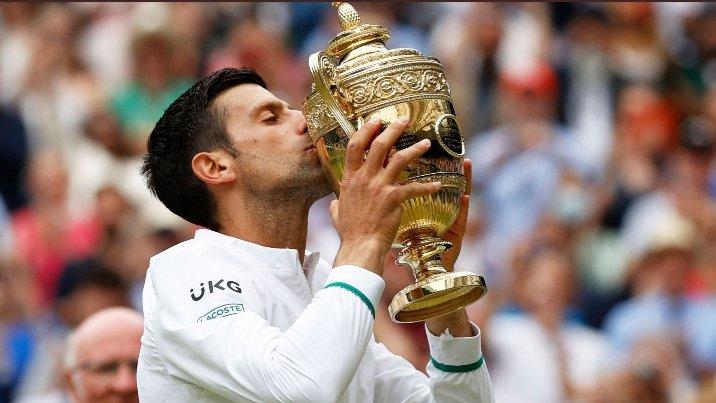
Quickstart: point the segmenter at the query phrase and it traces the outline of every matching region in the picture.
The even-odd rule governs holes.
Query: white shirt
[[[490,380],[481,351],[479,329],[473,325],[474,337],[459,338],[445,334],[437,337],[427,332],[432,357],[427,369],[429,378],[376,342],[373,336],[374,312],[384,288],[383,278],[356,266],[331,267],[315,253],[306,253],[304,268],[300,265],[297,251],[264,247],[201,228],[194,237],[151,258],[143,296],[145,324],[137,378],[140,400],[144,402],[361,402],[493,402]]]
[[[525,402],[544,403],[568,401],[563,392],[563,386],[560,381],[560,361],[557,341],[546,332],[532,317],[522,314],[499,314],[490,321],[489,347],[493,358],[491,362],[496,400],[501,403],[518,403]],[[564,324],[559,334],[559,341],[563,348],[565,371],[572,384],[578,388],[592,388],[596,380],[608,370],[608,362],[610,355],[605,338],[598,332],[577,324]]]

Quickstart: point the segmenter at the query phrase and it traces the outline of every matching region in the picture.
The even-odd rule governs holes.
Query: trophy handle
[[[322,71],[334,72],[335,66],[326,53],[322,51],[310,55],[309,60],[309,67],[317,91],[341,128],[350,139],[357,129],[351,123],[343,111],[336,100],[332,95],[328,82]]]

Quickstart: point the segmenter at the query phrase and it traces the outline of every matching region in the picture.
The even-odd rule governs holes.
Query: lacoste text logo
[[[237,293],[241,293],[242,291],[238,283],[234,281],[230,280],[224,284],[224,279],[221,279],[217,281],[208,281],[208,293],[210,294],[214,292],[214,290],[224,290],[228,289]],[[201,288],[198,297],[195,293],[194,288],[190,289],[190,293],[192,300],[197,301],[201,300],[204,296],[206,292],[205,283],[201,282],[200,285]]]
[[[207,321],[218,318],[229,316],[236,314],[240,312],[244,312],[244,308],[243,304],[225,304],[214,308],[205,314],[201,315],[197,320],[197,323]]]

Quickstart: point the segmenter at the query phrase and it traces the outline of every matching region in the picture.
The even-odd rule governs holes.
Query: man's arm
[[[160,283],[153,281],[158,298],[151,316],[157,319],[157,347],[163,363],[170,375],[209,390],[230,400],[246,398],[256,401],[335,402],[352,378],[364,354],[372,333],[374,306],[380,298],[384,284],[381,278],[363,269],[350,266],[344,266],[333,269],[326,284],[341,283],[350,287],[351,291],[338,287],[328,287],[318,292],[309,306],[285,332],[269,324],[260,313],[262,308],[244,295],[226,291],[218,297],[214,291],[210,305],[231,313],[209,320],[201,320],[188,313],[192,302],[161,295],[171,287],[168,279]],[[205,305],[200,312],[211,316]],[[248,288],[252,285],[244,281],[241,287]]]
[[[476,332],[474,337],[453,337],[447,334],[436,336],[428,332],[428,339],[430,347],[430,360],[427,367],[428,377],[418,371],[406,360],[389,352],[382,344],[371,343],[370,347],[376,358],[376,385],[375,402],[461,402],[473,402],[477,403],[494,402],[494,398],[490,379],[481,349],[479,329],[471,324],[471,332]]]

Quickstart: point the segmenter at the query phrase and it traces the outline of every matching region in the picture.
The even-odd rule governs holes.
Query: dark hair
[[[211,151],[223,148],[236,154],[225,128],[223,113],[212,106],[212,101],[225,90],[243,84],[256,84],[266,88],[264,80],[251,69],[224,68],[199,80],[170,105],[156,124],[149,137],[147,151],[141,171],[151,192],[172,212],[192,223],[217,231],[220,226],[216,217],[216,203],[206,185],[194,175],[191,166],[191,160],[198,152]]]
[[[58,281],[56,296],[58,300],[66,299],[79,291],[89,288],[100,288],[108,292],[114,291],[122,295],[127,295],[127,285],[119,274],[103,265],[97,260],[93,258],[86,258],[86,259],[70,261],[65,267]]]

